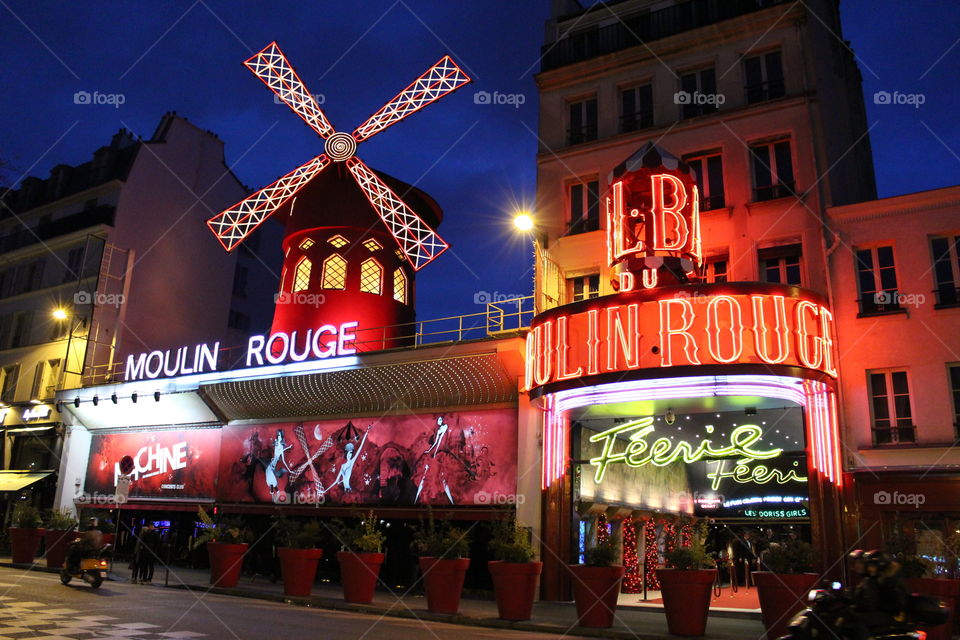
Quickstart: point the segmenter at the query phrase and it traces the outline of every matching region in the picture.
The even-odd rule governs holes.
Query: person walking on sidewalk
[[[135,576],[135,582],[142,584],[151,584],[155,567],[155,561],[159,557],[161,542],[160,535],[153,522],[147,522],[139,538],[135,555],[135,564],[137,572]]]

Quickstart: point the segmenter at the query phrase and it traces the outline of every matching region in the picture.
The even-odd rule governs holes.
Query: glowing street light
[[[52,317],[56,320],[61,321],[67,319],[68,315],[65,309],[61,308],[56,308],[52,313]]]
[[[534,221],[532,216],[526,212],[520,212],[514,217],[513,221],[515,228],[524,232],[532,230],[534,227]]]

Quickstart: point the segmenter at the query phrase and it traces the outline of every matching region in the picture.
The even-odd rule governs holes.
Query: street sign
[[[135,465],[134,459],[128,455],[123,457],[122,457],[119,463],[119,467],[122,474],[128,475],[134,471]]]
[[[115,503],[119,505],[127,502],[129,495],[131,481],[131,477],[128,475],[122,475],[118,477],[115,493]]]

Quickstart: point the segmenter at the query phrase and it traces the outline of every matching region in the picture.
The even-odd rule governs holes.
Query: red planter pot
[[[598,628],[608,628],[612,626],[621,587],[621,583],[625,570],[623,566],[598,567],[582,565],[567,565],[572,574],[572,581],[579,625],[583,627]]]
[[[239,580],[243,563],[243,557],[248,547],[247,543],[233,544],[209,542],[207,547],[210,563],[210,583],[215,586],[229,588],[235,587]]]
[[[758,571],[751,574],[757,587],[767,639],[779,638],[787,633],[787,626],[794,615],[806,607],[808,592],[816,587],[819,576],[813,573],[791,574],[779,574],[763,571]]]
[[[284,588],[284,594],[290,596],[310,596],[315,579],[318,563],[322,555],[322,549],[310,549],[278,548],[277,552],[279,557],[282,573]]]
[[[344,600],[351,603],[366,604],[372,602],[374,591],[385,556],[383,553],[368,553],[338,552],[337,557],[341,571],[341,581],[343,586]]]
[[[937,598],[943,602],[950,610],[949,616],[946,623],[935,627],[925,626],[919,627],[927,633],[928,640],[950,640],[956,619],[954,612],[960,598],[960,581],[949,579],[918,578],[906,580],[909,589],[914,593]]]
[[[711,596],[712,585],[717,573],[716,569],[697,570],[656,569],[656,574],[661,586],[661,593],[668,625],[668,629],[671,634],[685,636],[702,636],[705,632]]]
[[[44,534],[44,529],[40,528],[27,528],[9,527],[9,532],[12,554],[12,562],[19,564],[32,564],[39,548],[40,541]]]
[[[45,553],[46,563],[48,568],[62,568],[64,564],[68,547],[73,540],[73,531],[61,530],[51,530],[47,529],[44,534],[45,544]]]
[[[511,621],[520,621],[529,620],[532,616],[532,611],[543,563],[542,562],[510,563],[499,561],[488,561],[488,568],[492,577],[497,604],[499,619]]]
[[[442,559],[430,557],[421,557],[418,563],[423,574],[428,606],[430,613],[454,614],[458,612],[465,575],[470,563],[470,558]]]

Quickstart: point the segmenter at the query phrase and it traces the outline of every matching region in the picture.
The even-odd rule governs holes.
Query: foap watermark
[[[310,306],[317,308],[325,304],[326,298],[324,294],[320,293],[310,293],[301,291],[299,292],[285,292],[274,294],[274,301],[275,305],[288,305],[292,304],[302,306]]]
[[[514,301],[524,297],[522,294],[510,293],[502,293],[498,291],[491,292],[483,290],[475,292],[473,299],[474,304],[488,304]]]
[[[79,305],[85,305],[92,304],[96,306],[106,306],[121,307],[125,302],[125,295],[121,293],[109,293],[92,292],[81,290],[74,293],[74,304]]]
[[[879,305],[894,305],[900,307],[910,306],[917,308],[926,303],[926,295],[922,293],[912,293],[908,294],[895,291],[881,291],[875,293],[873,297],[874,304]]]
[[[74,92],[73,99],[74,104],[79,105],[108,105],[118,109],[126,100],[125,94],[119,93],[102,93],[98,91],[89,92],[84,90]]]
[[[700,106],[707,105],[719,107],[725,103],[726,99],[724,94],[720,93],[704,93],[699,91],[689,92],[680,90],[674,94],[674,102],[678,105],[696,105]]]
[[[509,105],[518,108],[526,102],[526,96],[522,93],[502,93],[498,91],[490,92],[481,90],[474,93],[474,103],[481,105]]]
[[[274,504],[283,505],[300,505],[319,506],[325,504],[325,495],[314,490],[306,491],[295,491],[291,494],[284,491],[278,491],[274,493],[271,498]]]
[[[104,505],[123,504],[127,502],[127,497],[120,494],[107,493],[103,493],[95,491],[94,493],[81,492],[74,495],[74,501],[76,504],[93,505]]]
[[[323,105],[325,102],[325,95],[321,93],[317,93],[315,94],[307,94],[319,105]],[[275,104],[286,104],[280,97],[279,95],[275,94],[273,99]]]
[[[902,93],[898,91],[889,92],[882,90],[874,93],[873,100],[876,105],[908,105],[918,109],[926,100],[925,94],[921,93]]]
[[[521,505],[525,503],[525,496],[521,494],[502,493],[498,491],[491,492],[483,491],[479,491],[474,494],[474,502],[479,505]]]
[[[926,503],[926,496],[922,493],[904,493],[897,491],[890,492],[882,490],[874,493],[873,500],[875,505],[888,505],[892,506],[901,505],[908,505],[917,508]]]

